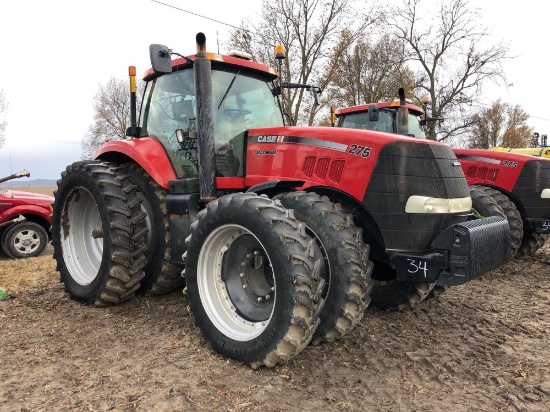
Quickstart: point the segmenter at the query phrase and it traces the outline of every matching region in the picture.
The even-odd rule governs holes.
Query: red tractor
[[[346,334],[360,321],[371,298],[394,308],[418,300],[436,284],[459,285],[509,261],[509,226],[502,217],[468,222],[471,203],[467,183],[454,154],[447,145],[380,133],[285,125],[280,99],[281,87],[302,87],[317,92],[314,86],[278,82],[276,70],[249,60],[245,54],[219,55],[205,52],[205,35],[197,34],[198,54],[184,57],[161,45],[150,45],[151,68],[143,75],[146,87],[138,123],[135,107],[135,69],[130,68],[132,119],[127,140],[106,142],[95,154],[95,159],[73,163],[62,174],[55,196],[53,223],[54,256],[66,290],[72,298],[96,305],[117,304],[139,293],[166,293],[184,284],[196,324],[212,347],[224,355],[255,366],[273,366],[297,354],[311,341],[333,340]],[[371,271],[381,284],[372,292]],[[488,243],[494,253],[485,254]]]
[[[512,258],[532,253],[543,245],[550,230],[550,161],[523,154],[489,150],[455,148],[453,150],[461,165],[473,195],[481,190],[494,199],[508,219],[511,231]],[[400,106],[400,101],[361,105],[339,109],[334,112],[333,124],[344,127],[372,130],[384,130],[393,133],[398,133],[397,111]],[[419,138],[425,138],[423,127],[426,121],[438,119],[426,119],[424,111],[421,107],[405,102],[408,112],[408,130],[401,132]],[[489,213],[485,211],[484,216],[501,215],[500,210]],[[379,113],[377,120],[373,120],[375,111]]]
[[[0,189],[0,242],[2,250],[7,256],[14,259],[32,257],[36,256],[43,252],[47,244],[51,222],[51,205],[54,199],[50,196],[8,189]],[[0,183],[13,179],[31,176],[27,170],[0,179]]]

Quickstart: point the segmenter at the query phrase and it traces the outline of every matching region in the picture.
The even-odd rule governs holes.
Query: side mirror
[[[379,108],[377,104],[375,103],[371,103],[368,107],[368,117],[370,122],[377,122],[379,119]]]
[[[170,49],[166,46],[158,44],[151,44],[149,47],[151,65],[155,73],[162,74],[168,74],[172,72],[171,59]]]
[[[312,94],[313,92],[314,101],[317,106],[321,103],[319,103],[318,93],[319,95],[322,91],[319,87],[315,86],[312,86],[311,88]]]

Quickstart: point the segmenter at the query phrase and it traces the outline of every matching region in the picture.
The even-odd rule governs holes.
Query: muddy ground
[[[307,348],[287,364],[271,369],[252,370],[249,366],[225,358],[212,351],[193,324],[186,297],[180,292],[161,297],[140,297],[116,307],[100,308],[86,306],[69,299],[58,280],[50,245],[42,255],[33,259],[13,261],[0,254],[0,286],[8,288],[8,297],[0,302],[0,411],[50,411],[54,410],[113,411],[177,410],[262,411],[303,410],[344,411],[409,411],[414,410],[481,411],[550,411],[550,248],[545,246],[535,257],[521,259],[468,284],[451,289],[436,299],[425,302],[412,311],[390,313],[369,309],[359,327],[344,340]]]

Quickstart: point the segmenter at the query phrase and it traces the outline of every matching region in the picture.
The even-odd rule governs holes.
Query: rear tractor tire
[[[204,337],[216,351],[235,360],[248,363],[255,369],[263,365],[272,367],[293,357],[308,345],[319,323],[319,316],[324,302],[320,296],[325,283],[320,276],[322,260],[315,252],[315,242],[306,233],[306,225],[295,218],[292,211],[284,208],[280,202],[252,193],[229,194],[209,203],[198,215],[198,219],[192,224],[185,257],[185,277],[189,302],[196,324],[201,330]]]
[[[122,165],[125,172],[130,175],[130,179],[138,188],[137,195],[141,202],[141,210],[146,213],[145,224],[148,230],[146,238],[146,245],[145,256],[148,262],[144,268],[145,276],[142,280],[138,293],[149,294],[164,294],[169,293],[180,287],[183,287],[184,281],[182,274],[183,268],[179,265],[171,263],[171,235],[169,229],[169,219],[166,206],[166,200],[167,190],[158,184],[138,165],[134,163],[127,163]]]
[[[48,238],[46,230],[38,223],[26,221],[26,222],[12,224],[6,231],[2,238],[2,249],[7,256],[14,259],[34,257],[40,255],[44,250],[47,244]]]
[[[281,204],[288,209],[293,209],[296,217],[307,225],[308,234],[316,240],[324,260],[324,267],[321,273],[326,282],[322,297],[325,301],[325,306],[320,315],[321,323],[314,335],[313,340],[314,344],[341,338],[349,333],[360,322],[370,301],[372,262],[369,261],[369,246],[362,241],[362,230],[355,226],[352,216],[344,212],[339,204],[334,204],[326,197],[314,193],[300,192],[291,192],[280,197]]]
[[[52,243],[58,271],[69,295],[73,299],[100,306],[110,305],[120,303],[133,297],[144,275],[143,268],[146,263],[144,256],[146,229],[144,222],[145,213],[141,211],[140,200],[136,195],[137,187],[131,183],[127,174],[115,164],[96,161],[80,161],[68,166],[57,183],[58,187],[54,194],[54,202],[52,220]]]

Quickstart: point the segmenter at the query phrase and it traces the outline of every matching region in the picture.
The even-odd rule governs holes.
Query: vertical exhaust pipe
[[[409,134],[408,117],[408,109],[406,105],[405,92],[403,88],[399,88],[398,93],[400,102],[400,106],[397,113],[397,117],[396,121],[397,125],[397,133],[402,134]]]
[[[200,202],[207,202],[217,199],[216,172],[215,147],[212,101],[212,89],[211,62],[207,59],[206,52],[206,36],[200,31],[196,36],[197,48],[197,52],[194,64],[194,73],[197,119],[196,126],[198,150]]]
[[[129,66],[130,90],[130,119],[131,117],[130,126],[130,136],[137,137],[137,122],[136,93],[136,83],[135,79],[136,73],[136,66]]]

